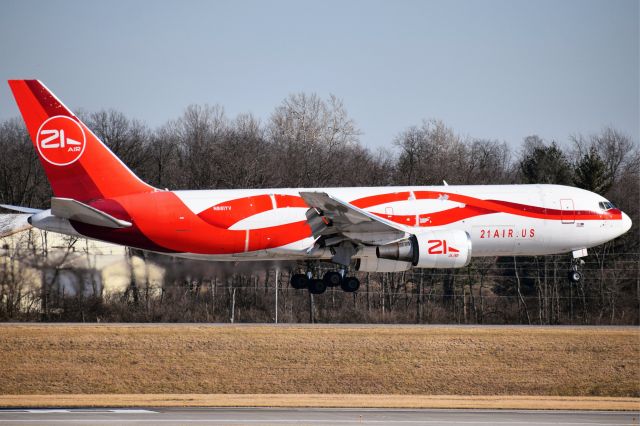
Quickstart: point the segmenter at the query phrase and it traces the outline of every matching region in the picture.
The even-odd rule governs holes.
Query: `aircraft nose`
[[[630,218],[627,214],[623,212],[622,215],[622,226],[623,230],[622,233],[626,233],[631,227],[632,226],[632,222]]]

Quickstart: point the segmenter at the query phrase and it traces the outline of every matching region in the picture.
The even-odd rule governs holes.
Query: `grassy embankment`
[[[640,329],[586,328],[534,328],[374,327],[370,328],[317,326],[272,327],[264,326],[202,326],[196,325],[164,326],[106,325],[94,326],[0,325],[0,406],[44,405],[251,405],[470,406],[513,408],[533,408],[532,400],[556,401],[557,408],[607,408],[640,407]]]

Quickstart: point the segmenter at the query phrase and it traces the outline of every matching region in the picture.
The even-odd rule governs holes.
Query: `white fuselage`
[[[599,203],[608,201],[599,195],[577,188],[555,185],[471,185],[465,186],[324,188],[320,189],[266,189],[244,190],[178,191],[174,192],[196,216],[212,208],[220,216],[234,213],[233,200],[269,195],[274,203],[269,209],[256,212],[249,211],[229,226],[229,230],[252,230],[277,227],[306,220],[305,213],[309,207],[278,206],[276,194],[282,194],[297,197],[300,191],[322,191],[350,203],[356,203],[360,200],[372,198],[362,209],[403,225],[408,233],[415,234],[425,230],[444,229],[457,229],[466,231],[472,240],[472,256],[526,255],[542,255],[568,252],[598,245],[613,239],[627,231],[632,223],[627,215],[617,210],[604,210]],[[307,235],[283,245],[256,250],[245,250],[235,253],[212,255],[201,253],[181,253],[185,257],[215,260],[315,258],[328,258],[332,255],[327,251],[309,251],[314,241],[313,236]],[[247,241],[246,247],[250,249],[253,241]],[[247,238],[251,238],[251,232],[247,232]],[[495,202],[504,203],[496,207]]]

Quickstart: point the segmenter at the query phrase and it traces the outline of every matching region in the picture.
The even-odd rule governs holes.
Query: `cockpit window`
[[[605,210],[613,209],[616,208],[615,204],[611,202],[607,201],[603,202],[599,202],[599,205],[600,209]]]

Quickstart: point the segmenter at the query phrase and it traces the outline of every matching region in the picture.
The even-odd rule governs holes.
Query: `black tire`
[[[581,279],[582,278],[582,274],[578,271],[572,270],[570,272],[569,270],[569,275],[568,277],[570,281],[574,283],[578,283]]]
[[[307,288],[308,287],[309,281],[308,277],[304,274],[294,274],[291,278],[290,283],[293,288],[298,290]]]
[[[311,279],[313,280],[309,280],[308,289],[309,292],[313,294],[321,294],[325,292],[327,288],[327,287],[325,283],[322,279]]]
[[[341,287],[343,291],[348,292],[354,292],[358,290],[360,286],[360,284],[359,280],[355,277],[347,277],[342,280]]]
[[[341,285],[342,280],[342,276],[337,272],[329,271],[331,272],[326,272],[323,277],[324,284],[328,287],[336,287]]]

